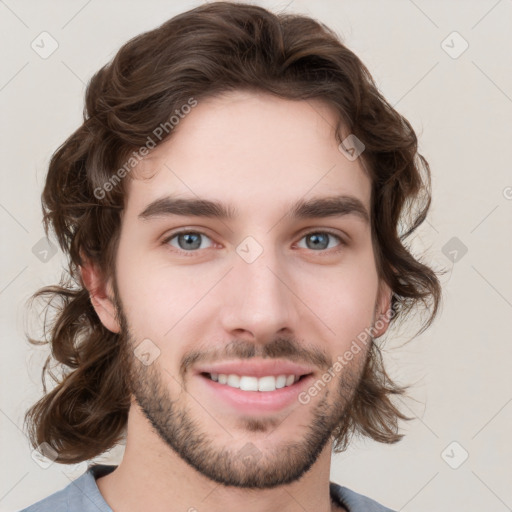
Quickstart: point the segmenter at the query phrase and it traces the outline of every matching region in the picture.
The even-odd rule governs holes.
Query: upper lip
[[[294,363],[290,361],[249,361],[246,360],[242,361],[237,361],[225,362],[208,365],[204,365],[195,369],[198,374],[203,373],[232,374],[257,377],[287,375],[295,375],[299,376],[306,375],[313,373],[313,369],[305,365]]]

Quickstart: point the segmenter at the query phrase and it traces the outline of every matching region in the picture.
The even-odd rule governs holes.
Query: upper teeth
[[[274,391],[277,389],[292,385],[295,381],[299,380],[300,376],[292,375],[280,375],[276,377],[272,376],[266,376],[259,378],[251,376],[241,376],[234,374],[221,374],[211,373],[210,376],[212,380],[217,381],[221,384],[225,384],[231,387],[238,388],[245,391]]]

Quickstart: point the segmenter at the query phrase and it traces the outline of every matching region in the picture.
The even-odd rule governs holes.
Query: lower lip
[[[229,406],[245,413],[253,413],[276,412],[281,410],[295,402],[298,402],[298,395],[306,389],[310,385],[313,380],[313,375],[311,374],[296,381],[293,385],[271,391],[262,392],[258,391],[244,391],[224,384],[220,384],[203,375],[197,375],[215,399],[220,399]]]

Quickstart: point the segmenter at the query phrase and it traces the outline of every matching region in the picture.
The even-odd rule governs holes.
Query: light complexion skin
[[[100,491],[113,510],[240,512],[292,512],[341,510],[330,501],[329,491],[332,433],[358,385],[369,347],[362,350],[306,404],[296,401],[274,412],[242,412],[219,398],[211,383],[196,372],[201,365],[235,361],[290,361],[310,367],[316,382],[350,346],[353,340],[390,308],[391,292],[377,277],[369,220],[371,184],[358,159],[350,162],[339,150],[334,135],[335,113],[321,101],[290,101],[259,93],[238,91],[201,101],[175,129],[172,137],[153,150],[138,166],[129,182],[114,275],[104,282],[94,267],[86,264],[81,272],[104,327],[121,334],[131,379],[132,405],[129,414],[124,458],[114,472],[97,480]],[[197,214],[197,206],[187,209],[147,207],[157,200],[171,196],[175,199],[206,200],[221,203],[233,212],[231,219]],[[298,216],[291,215],[297,202],[341,197],[335,210],[298,208]],[[147,366],[134,356],[134,349],[145,339],[151,340],[150,349],[159,356]],[[377,338],[387,330],[386,315],[375,333]],[[240,247],[257,257],[249,263]]]

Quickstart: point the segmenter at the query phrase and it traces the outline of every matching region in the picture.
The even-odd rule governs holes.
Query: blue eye
[[[205,247],[202,243],[203,239],[211,240],[208,236],[201,232],[195,231],[187,231],[183,230],[172,234],[162,242],[165,245],[170,245],[182,253],[190,253],[197,252],[198,249],[204,249],[212,247],[213,243]],[[337,246],[342,247],[346,245],[343,239],[339,236],[333,233],[326,231],[313,231],[304,235],[301,240],[307,239],[306,248],[318,252],[327,252],[327,250]],[[329,243],[333,240],[337,240],[339,242],[333,246]],[[171,242],[176,241],[177,245]],[[339,250],[332,252],[339,252]]]
[[[343,241],[340,237],[329,232],[312,232],[305,235],[302,239],[311,240],[311,243],[306,243],[307,248],[314,250],[330,249],[329,244],[329,237],[332,239],[337,239],[339,243],[338,245],[343,245]]]
[[[207,236],[202,233],[193,231],[183,231],[174,234],[170,237],[165,240],[164,243],[170,243],[172,240],[177,239],[178,245],[177,249],[187,252],[194,251],[195,249],[206,248],[201,246],[201,237],[205,237],[209,239]],[[177,247],[171,243],[172,247]]]

